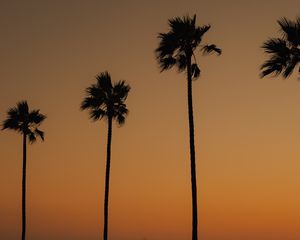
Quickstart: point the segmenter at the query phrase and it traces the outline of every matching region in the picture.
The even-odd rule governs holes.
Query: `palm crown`
[[[269,57],[261,67],[261,77],[263,77],[270,74],[274,74],[276,76],[280,74],[285,78],[291,75],[296,66],[300,63],[300,16],[295,20],[297,21],[292,21],[285,18],[281,18],[278,22],[282,36],[281,38],[271,38],[264,42],[262,47]],[[299,72],[300,74],[300,67]]]
[[[169,32],[165,33],[161,33],[157,36],[160,39],[159,46],[155,51],[156,53],[156,57],[162,71],[172,68],[173,66],[177,66],[178,70],[182,71],[186,70],[187,66],[187,62],[188,58],[194,57],[194,61],[191,65],[192,75],[193,78],[197,78],[200,74],[200,70],[195,57],[194,52],[200,44],[202,40],[203,35],[210,29],[210,25],[205,25],[201,27],[195,26],[196,20],[196,14],[192,18],[188,16],[181,18],[177,17],[169,20]],[[216,53],[221,54],[221,49],[217,48],[216,45],[212,44],[210,45],[206,44],[201,47],[202,52],[205,54],[216,52]]]
[[[115,119],[119,125],[124,124],[127,113],[128,115],[128,110],[125,103],[124,104],[131,86],[125,84],[125,81],[119,81],[113,85],[111,81],[111,77],[108,72],[103,72],[96,76],[97,82],[86,89],[86,96],[81,105],[82,110],[88,109],[91,120],[96,120],[104,118],[108,118]]]
[[[44,139],[44,132],[38,129],[39,126],[45,119],[47,117],[39,112],[41,110],[34,110],[30,111],[28,105],[27,101],[21,101],[19,102],[18,102],[16,107],[10,108],[7,112],[7,119],[3,122],[2,126],[2,130],[7,129],[15,130],[16,131],[27,136],[28,136],[29,141],[32,143],[36,141],[39,136],[43,141]]]

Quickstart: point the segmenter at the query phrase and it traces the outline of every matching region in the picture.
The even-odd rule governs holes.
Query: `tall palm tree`
[[[215,52],[220,55],[222,51],[213,44],[209,45],[207,44],[201,45],[203,35],[210,29],[210,25],[196,26],[196,14],[192,18],[188,16],[182,17],[183,18],[176,17],[169,20],[169,31],[166,33],[159,33],[158,37],[160,41],[157,49],[155,50],[156,54],[156,58],[159,64],[161,71],[164,71],[176,66],[179,72],[185,71],[187,75],[188,112],[189,126],[190,157],[191,175],[192,197],[192,240],[198,240],[198,226],[197,203],[196,169],[194,138],[193,104],[192,101],[192,79],[197,79],[200,75],[200,69],[196,60],[195,51],[199,48],[205,54],[209,54]]]
[[[287,18],[282,18],[277,21],[280,27],[281,38],[271,38],[265,41],[262,46],[264,52],[268,54],[269,58],[265,63],[261,65],[261,77],[265,77],[267,75],[272,74],[275,76],[281,75],[285,78],[289,77],[293,72],[293,71],[300,62],[300,17],[297,17],[295,21],[288,20]],[[298,71],[300,74],[300,66]]]
[[[41,123],[45,120],[46,116],[40,113],[39,110],[31,110],[30,112],[27,101],[19,101],[16,107],[10,108],[7,112],[7,117],[4,121],[2,125],[2,130],[7,129],[16,131],[23,135],[23,160],[22,183],[22,240],[25,240],[26,236],[26,167],[27,161],[26,157],[27,139],[31,143],[35,143],[38,137],[44,140],[44,132],[38,129]]]
[[[96,76],[96,83],[91,85],[90,87],[86,88],[86,96],[81,104],[81,110],[89,110],[89,117],[94,121],[103,119],[107,120],[108,124],[107,149],[106,169],[105,184],[104,209],[104,221],[103,236],[103,240],[108,240],[108,206],[109,190],[110,170],[111,152],[112,130],[112,121],[115,120],[120,126],[124,124],[127,113],[128,115],[128,110],[126,106],[125,101],[127,97],[130,90],[130,86],[123,81],[119,81],[112,85],[111,77],[108,72],[103,72]]]

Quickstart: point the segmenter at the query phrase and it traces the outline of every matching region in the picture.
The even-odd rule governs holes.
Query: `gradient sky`
[[[167,31],[167,20],[172,17],[196,13],[198,25],[211,24],[212,28],[203,38],[204,43],[215,43],[223,49],[223,56],[198,57],[202,72],[201,78],[193,83],[199,206],[199,235],[201,240],[300,240],[300,234],[300,160],[300,83],[296,73],[287,80],[279,78],[259,78],[259,67],[266,57],[260,47],[267,38],[279,36],[276,20],[283,16],[293,19],[300,15],[299,0],[196,0],[156,0],[40,1],[18,1],[0,0],[0,53],[0,121],[4,120],[7,109],[18,101],[26,99],[33,108],[38,108],[49,117],[41,127],[46,133],[46,141],[28,147],[28,186],[27,190],[28,236],[30,240],[97,240],[102,234],[106,136],[107,127],[105,122],[90,123],[87,113],[79,110],[80,103],[84,96],[84,89],[92,83],[96,74],[106,70],[111,73],[113,80],[125,79],[132,87],[127,103],[131,112],[124,127],[113,129],[109,232],[110,240],[189,240],[191,232],[191,204],[186,87],[185,74],[178,74],[175,70],[160,73],[154,57],[154,49],[158,46],[157,33]],[[22,138],[14,132],[4,131],[0,133],[0,240],[14,240],[20,238],[21,222],[21,194]]]

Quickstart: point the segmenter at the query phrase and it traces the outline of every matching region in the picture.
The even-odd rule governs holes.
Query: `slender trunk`
[[[23,134],[23,163],[22,188],[22,240],[25,240],[26,236],[26,134]]]
[[[104,225],[103,236],[103,240],[107,240],[108,238],[108,208],[109,190],[109,185],[110,167],[111,151],[111,147],[112,129],[112,119],[113,118],[109,117],[108,122],[108,127],[107,146],[107,154],[106,169],[105,184],[105,188],[104,207]]]
[[[189,127],[189,131],[190,151],[190,155],[191,175],[192,197],[192,240],[197,240],[198,238],[198,226],[197,205],[197,196],[196,175],[196,167],[195,156],[194,135],[194,128],[193,113],[192,92],[192,83],[191,62],[191,57],[187,57],[187,76],[188,98],[188,107]]]

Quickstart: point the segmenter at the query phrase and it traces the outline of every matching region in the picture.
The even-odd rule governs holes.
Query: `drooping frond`
[[[44,132],[40,130],[37,128],[36,128],[34,132],[36,136],[39,136],[43,141],[44,139]]]
[[[35,143],[37,139],[37,135],[36,137],[35,132],[31,132],[28,134],[29,142],[31,143]]]
[[[201,73],[200,69],[196,63],[195,63],[191,65],[191,71],[192,77],[193,79],[197,79],[200,75],[200,71]]]
[[[27,101],[22,101],[18,102],[16,107],[10,108],[7,112],[7,117],[4,121],[2,125],[2,130],[6,129],[10,129],[26,135],[31,143],[35,142],[37,137],[40,137],[43,141],[44,139],[44,134],[42,131],[38,130],[38,126],[46,119],[46,116],[40,113],[40,110],[34,110],[30,111],[28,105]]]
[[[93,119],[91,120],[96,121],[100,119],[100,120],[105,117],[107,117],[107,112],[104,110],[100,108],[93,108],[89,109],[89,115],[90,119]]]
[[[173,67],[176,63],[176,59],[174,57],[170,56],[167,57],[159,59],[159,63],[161,71],[167,70]]]
[[[177,67],[179,72],[184,71],[186,68],[187,64],[187,60],[185,55],[184,54],[180,54],[177,59]]]
[[[293,71],[298,63],[300,62],[300,58],[299,58],[295,56],[291,56],[291,57],[288,62],[287,66],[286,66],[284,71],[283,74],[284,78],[286,78],[290,76],[293,72]]]
[[[274,74],[274,76],[278,76],[282,71],[284,66],[281,59],[277,58],[272,59],[268,60],[261,66],[261,71],[262,71],[260,76],[263,77],[264,77],[270,74]]]
[[[86,96],[81,104],[81,110],[88,110],[90,118],[95,121],[104,118],[108,119],[110,117],[116,120],[120,125],[125,122],[125,118],[128,112],[126,108],[125,101],[127,97],[130,90],[130,86],[125,83],[125,81],[119,81],[113,85],[110,76],[108,72],[103,72],[96,76],[97,83],[92,85],[86,89]]]
[[[204,45],[201,50],[202,50],[203,54],[206,54],[217,53],[219,56],[222,52],[220,48],[219,48],[214,44],[209,44],[211,45]]]
[[[125,104],[121,104],[116,110],[115,114],[115,118],[116,120],[119,125],[120,126],[124,124],[125,122],[126,116],[127,116],[129,111],[127,110],[129,109],[127,109]]]

